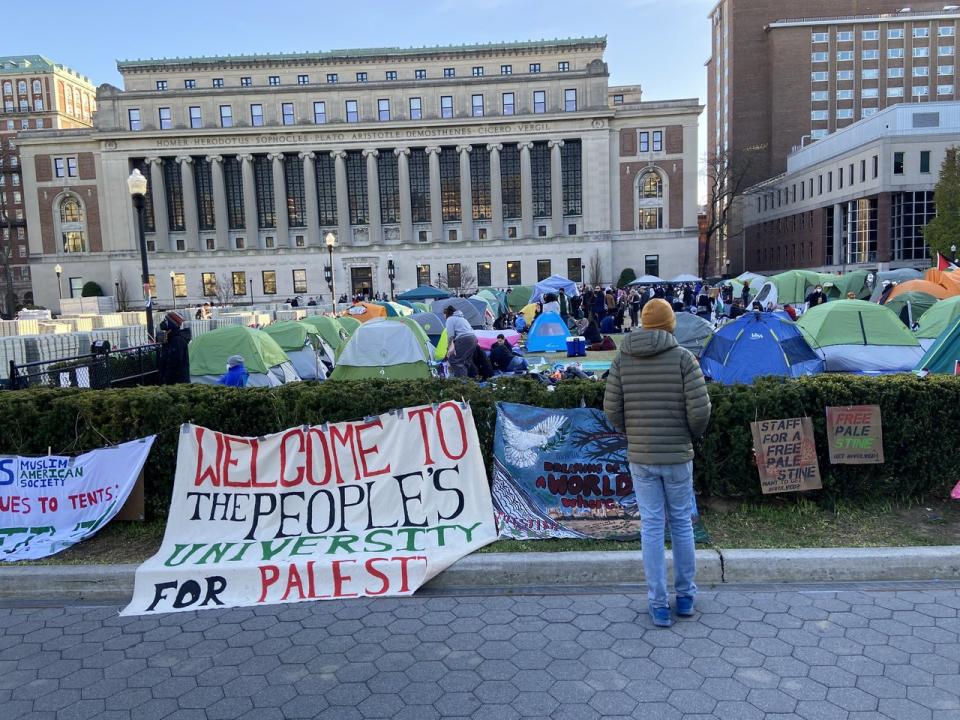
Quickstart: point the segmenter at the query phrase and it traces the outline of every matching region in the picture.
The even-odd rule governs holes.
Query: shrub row
[[[102,390],[36,389],[0,393],[0,452],[12,454],[71,454],[151,434],[159,435],[145,472],[149,516],[165,517],[174,475],[178,426],[188,421],[232,434],[258,436],[299,425],[356,419],[398,408],[462,398],[471,403],[483,452],[489,467],[497,400],[549,407],[602,407],[604,384],[593,381],[564,381],[553,391],[534,381],[514,378],[487,387],[456,380],[303,383],[275,389],[239,389],[193,385]],[[912,376],[869,378],[825,375],[796,381],[763,380],[751,386],[710,386],[714,414],[706,436],[698,443],[695,470],[698,489],[707,496],[748,497],[760,495],[749,424],[757,419],[811,416],[814,424],[824,490],[817,494],[820,498],[915,497],[930,493],[945,495],[956,481],[960,459],[956,433],[960,425],[960,380],[947,377],[916,378]],[[825,429],[826,405],[877,404],[883,409],[885,465],[829,465]]]

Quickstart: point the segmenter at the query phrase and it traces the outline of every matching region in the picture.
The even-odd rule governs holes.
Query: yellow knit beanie
[[[648,330],[663,330],[669,332],[674,332],[676,321],[674,312],[669,303],[662,299],[655,298],[648,301],[643,309],[641,317],[641,324],[643,329]]]

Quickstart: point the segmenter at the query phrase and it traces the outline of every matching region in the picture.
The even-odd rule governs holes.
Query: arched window
[[[22,80],[18,81],[18,93],[21,94],[26,94],[27,90],[27,86],[26,81]]]
[[[6,95],[12,95],[12,85],[11,81],[5,81],[3,84],[3,93]]]
[[[85,234],[85,216],[82,204],[76,196],[68,195],[59,203],[59,223],[64,253],[81,253],[86,251]]]
[[[638,214],[637,229],[642,230],[655,230],[663,228],[664,205],[664,184],[662,175],[656,170],[648,169],[642,173],[638,179],[637,188],[637,206]]]
[[[38,95],[42,92],[40,80],[36,79],[32,81],[32,91],[34,95]]]

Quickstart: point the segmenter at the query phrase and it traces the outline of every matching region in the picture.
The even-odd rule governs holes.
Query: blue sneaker
[[[694,614],[694,598],[690,596],[682,596],[678,595],[676,598],[676,612],[679,617],[692,617]]]
[[[657,608],[649,607],[649,613],[653,624],[658,627],[671,627],[673,623],[669,607],[663,608]]]

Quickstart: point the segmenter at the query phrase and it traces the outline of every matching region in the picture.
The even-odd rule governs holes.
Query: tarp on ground
[[[825,361],[827,372],[868,372],[873,373],[909,371],[916,365],[923,353],[915,337],[889,308],[862,300],[837,300],[820,305],[809,310],[798,319],[797,324],[810,344]]]
[[[323,340],[330,346],[332,350],[336,351],[349,335],[343,327],[338,319],[320,315],[312,315],[304,318],[301,322],[305,323],[314,327],[320,335]]]
[[[239,325],[235,325],[216,329],[203,334],[189,343],[191,383],[213,384],[225,373],[228,359],[234,355],[242,356],[249,375],[248,385],[253,386],[273,386],[300,379],[290,363],[287,356],[275,340],[263,331]]]
[[[954,374],[960,357],[960,319],[957,319],[932,343],[918,363],[914,370],[925,370],[932,373],[945,374]]]
[[[714,381],[724,384],[751,384],[755,378],[765,376],[799,377],[823,372],[824,362],[809,345],[794,323],[782,319],[770,313],[758,312],[750,312],[726,324],[714,333],[700,355],[700,365],[705,375]]]
[[[431,311],[437,314],[441,317],[444,317],[444,309],[449,306],[453,307],[455,311],[461,312],[466,320],[473,328],[482,329],[485,327],[485,322],[484,312],[467,299],[455,297],[441,300],[435,300],[431,306]]]
[[[680,345],[699,357],[707,340],[713,334],[713,325],[708,321],[694,314],[687,312],[676,313],[675,337]]]
[[[952,296],[956,294],[949,289],[942,286],[926,280],[911,280],[897,285],[889,294],[885,302],[892,300],[903,293],[912,292],[918,292],[925,293],[939,299],[944,299]]]
[[[907,327],[911,328],[920,320],[922,316],[938,302],[937,298],[925,293],[915,292],[906,292],[898,295],[884,304],[887,308],[894,312]]]
[[[386,378],[388,379],[426,379],[432,376],[429,350],[422,337],[403,320],[390,318],[370,321],[361,325],[341,347],[337,355],[337,364],[329,379],[333,380]]]
[[[507,289],[507,301],[510,308],[515,311],[519,310],[529,303],[533,290],[532,286],[513,286]]]
[[[447,298],[452,295],[449,291],[429,285],[424,286],[422,285],[415,288],[399,294],[396,296],[398,300],[415,301],[426,301]]]
[[[919,340],[934,340],[953,325],[954,321],[960,318],[960,296],[955,296],[937,302],[923,315],[919,322],[919,326],[915,334]]]
[[[375,319],[384,318],[388,315],[386,308],[379,304],[367,302],[359,302],[353,304],[344,311],[344,316],[352,318],[362,323]]]
[[[578,296],[580,294],[576,283],[565,277],[558,275],[551,275],[551,276],[537,283],[530,298],[530,302],[535,302],[541,300],[543,296],[549,293],[558,294],[560,289],[564,290],[566,294],[570,297]]]
[[[556,352],[566,350],[566,338],[570,336],[569,328],[558,313],[550,312],[543,312],[534,322],[528,333],[526,344],[527,350],[533,352]]]

